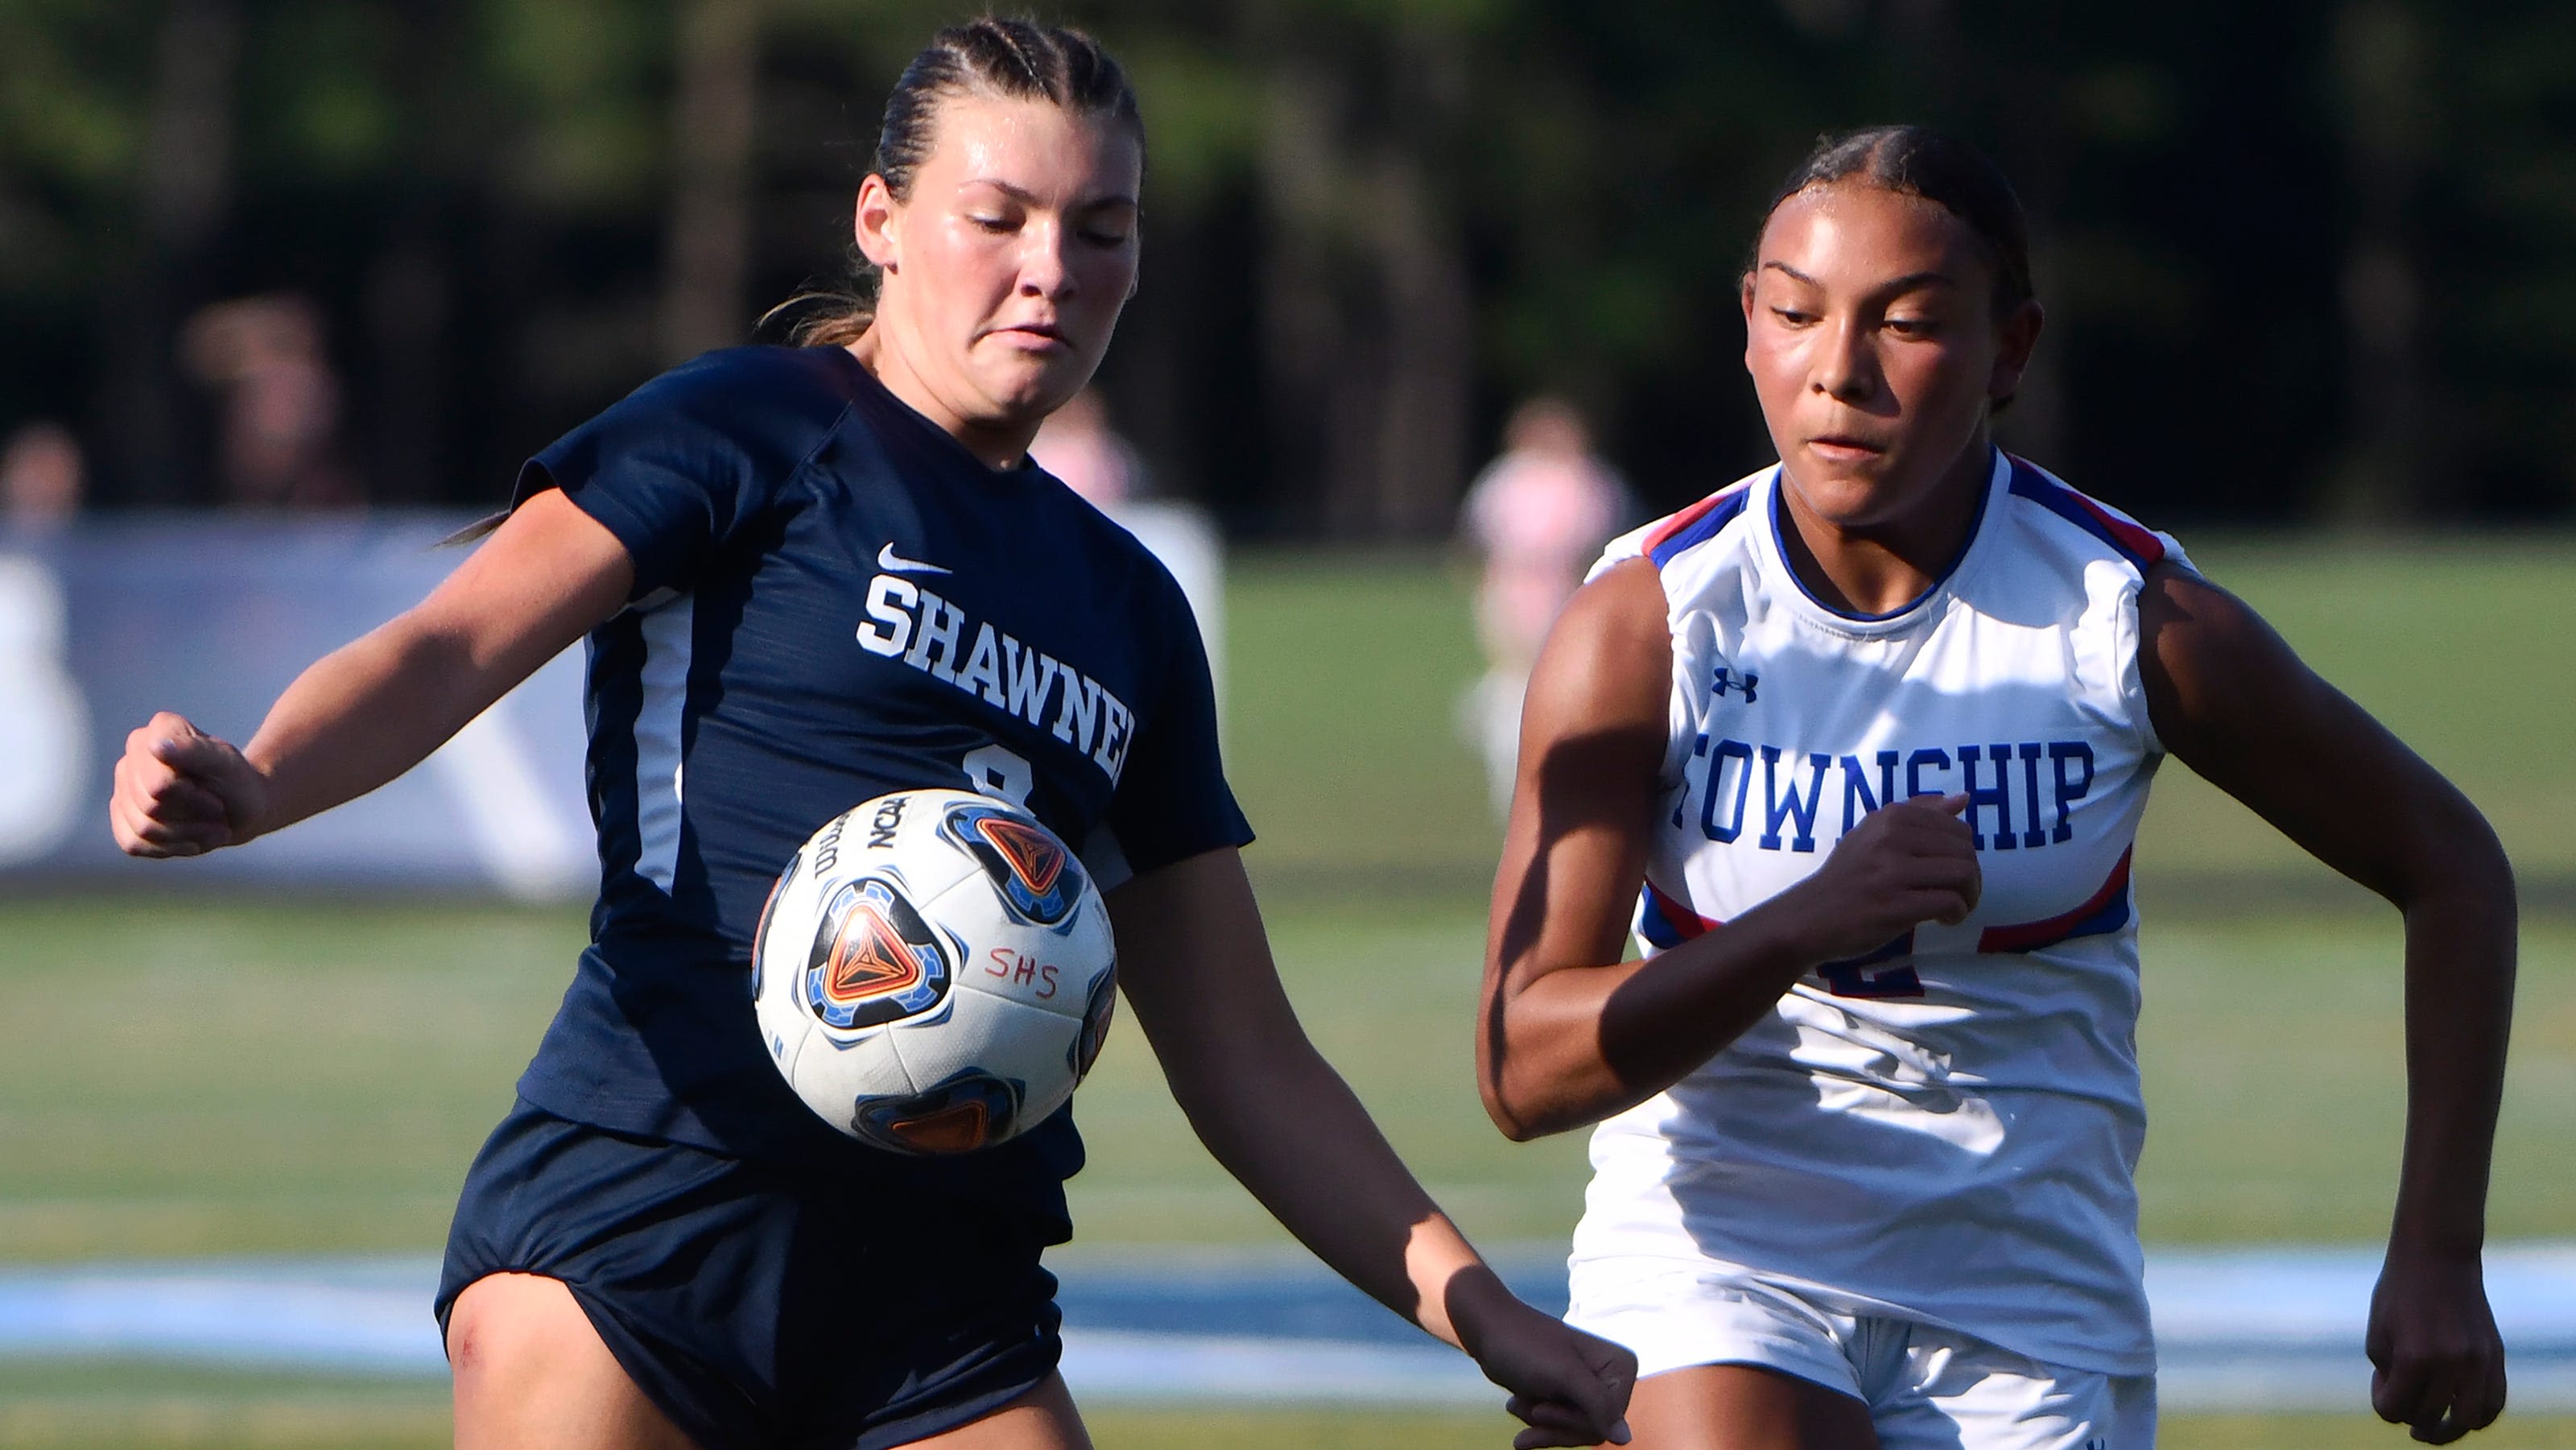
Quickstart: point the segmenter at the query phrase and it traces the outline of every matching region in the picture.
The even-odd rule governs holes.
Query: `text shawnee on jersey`
[[[1001,1147],[953,1159],[902,1161],[833,1134],[790,1093],[769,1061],[751,1012],[748,949],[772,880],[814,829],[863,800],[918,786],[974,789],[1020,801],[1078,851],[1101,886],[1250,836],[1221,772],[1208,665],[1185,596],[1136,539],[1033,465],[996,473],[894,397],[842,348],[754,348],[714,352],[662,376],[539,454],[521,478],[519,497],[551,485],[616,536],[635,563],[633,602],[589,638],[589,788],[599,834],[601,883],[591,946],[519,1090],[549,1113],[611,1129],[1024,1206],[1061,1234],[1063,1180],[1083,1158],[1068,1112]]]
[[[2153,1369],[2131,1176],[2145,1133],[2133,1034],[2140,995],[2129,853],[2160,752],[2136,671],[2138,593],[2146,568],[2180,549],[2025,462],[1997,453],[1977,525],[1960,555],[1928,594],[1889,616],[1847,616],[1810,597],[1783,558],[1777,468],[1612,544],[1603,564],[1644,554],[1661,571],[1674,644],[1672,736],[1636,928],[1649,954],[1711,929],[1805,877],[1866,813],[1900,797],[1965,793],[1985,884],[1978,910],[1960,926],[1923,925],[1873,952],[1811,972],[1743,1037],[1668,1091],[1604,1123],[1593,1137],[1594,1178],[1574,1250],[1578,1271],[1653,1260],[1712,1261],[1765,1273],[1850,1311],[1943,1323],[2045,1361],[2125,1375]]]

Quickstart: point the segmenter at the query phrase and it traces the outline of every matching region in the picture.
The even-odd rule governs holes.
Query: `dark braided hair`
[[[936,114],[944,100],[969,95],[1047,102],[1081,117],[1104,119],[1129,130],[1142,146],[1144,133],[1135,96],[1120,66],[1095,40],[1080,31],[1029,20],[986,17],[940,31],[907,66],[887,99],[871,169],[899,203],[910,201],[917,172],[934,145]],[[803,345],[844,345],[864,334],[873,321],[877,269],[853,248],[851,278],[844,291],[804,293],[773,309],[763,322],[816,303],[821,308],[792,327],[791,340]]]
[[[1886,190],[1916,196],[1940,206],[1962,222],[1978,240],[1995,274],[1993,315],[2000,320],[2034,298],[2027,222],[2017,195],[1996,165],[1968,144],[1919,125],[1886,125],[1821,136],[1811,153],[1788,175],[1765,208],[1753,242],[1758,251],[1761,230],[1782,203],[1810,187],[1855,179]],[[1747,255],[1746,273],[1758,266],[1758,256]]]

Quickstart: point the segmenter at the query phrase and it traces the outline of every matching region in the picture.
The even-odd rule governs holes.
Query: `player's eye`
[[[1015,223],[1011,218],[987,214],[969,214],[970,223],[982,231],[992,234],[1004,234],[1014,230]]]
[[[1086,229],[1080,233],[1084,240],[1101,247],[1113,248],[1124,244],[1128,239],[1129,234],[1121,230]]]
[[[1791,307],[1774,306],[1770,310],[1785,325],[1793,327],[1803,327],[1816,321],[1816,315],[1805,310]]]

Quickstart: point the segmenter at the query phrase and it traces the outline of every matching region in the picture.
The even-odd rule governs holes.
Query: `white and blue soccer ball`
[[[752,949],[755,1013],[771,1060],[801,1099],[841,1133],[906,1154],[954,1154],[998,1144],[1040,1123],[1065,1103],[1097,1057],[1114,1009],[1116,950],[1100,894],[1066,845],[1021,806],[964,790],[918,789],[878,796],[829,821],[788,861],[763,912]]]

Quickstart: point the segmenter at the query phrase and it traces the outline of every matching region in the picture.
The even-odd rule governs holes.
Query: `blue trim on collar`
[[[1860,613],[1839,608],[1816,597],[1799,576],[1785,544],[1782,493],[1785,488],[1785,468],[1775,468],[1770,513],[1775,546],[1784,571],[1809,603],[1837,618],[1856,623],[1880,623],[1896,619],[1922,606],[1948,584],[1983,533],[1994,510],[1993,501],[1998,490],[1993,485],[1994,458],[2002,456],[2000,448],[1993,448],[1975,519],[1953,556],[1949,559],[1923,592],[1894,609],[1880,613]]]

